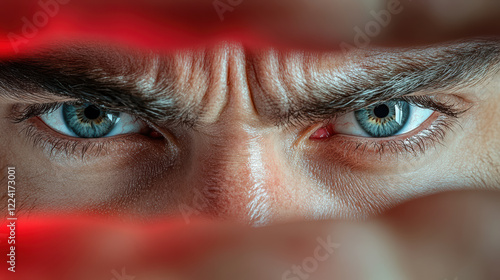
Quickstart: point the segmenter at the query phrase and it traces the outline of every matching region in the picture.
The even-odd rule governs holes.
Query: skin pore
[[[467,42],[410,49],[377,49],[342,53],[287,51],[247,49],[237,43],[222,43],[214,46],[159,54],[104,46],[71,45],[65,48],[47,49],[36,55],[2,61],[0,68],[1,92],[0,127],[5,133],[0,134],[0,166],[16,166],[19,179],[18,202],[19,213],[60,211],[67,212],[79,211],[110,215],[125,213],[142,216],[177,215],[187,206],[196,209],[197,215],[258,225],[298,219],[362,219],[423,195],[453,190],[476,190],[497,189],[500,184],[500,126],[499,122],[500,86],[498,69],[500,50],[497,41],[478,40]],[[78,139],[58,133],[35,115],[20,121],[30,105],[74,101],[78,99],[141,118],[147,132],[94,139]],[[310,138],[315,132],[326,127],[340,128],[343,124],[335,121],[340,117],[375,103],[404,97],[408,97],[421,107],[431,107],[435,112],[415,129],[405,134],[379,139],[334,133],[323,139]]]

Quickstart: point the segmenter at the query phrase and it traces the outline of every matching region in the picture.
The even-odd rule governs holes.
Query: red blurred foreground
[[[56,44],[62,41],[104,41],[156,49],[167,49],[185,47],[224,40],[236,40],[248,45],[276,44],[281,46],[338,49],[343,42],[353,45],[357,37],[372,33],[374,27],[377,34],[370,39],[375,43],[405,45],[441,41],[460,38],[464,36],[500,35],[500,1],[445,1],[439,6],[436,1],[384,0],[376,1],[344,1],[340,0],[322,1],[293,0],[289,1],[271,0],[168,0],[164,1],[148,0],[143,1],[93,0],[25,0],[3,2],[0,12],[0,56],[14,55],[48,44]]]

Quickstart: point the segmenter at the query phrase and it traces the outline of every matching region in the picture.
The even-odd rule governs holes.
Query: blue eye
[[[386,102],[378,103],[368,107],[339,117],[335,120],[333,132],[339,134],[359,136],[364,137],[381,138],[390,137],[407,133],[414,130],[420,126],[431,117],[434,111],[430,109],[425,109],[402,100],[392,100]]]
[[[138,133],[146,126],[142,121],[128,114],[106,110],[90,103],[76,105],[64,104],[55,111],[39,116],[49,127],[65,135],[81,138],[98,138],[109,137],[122,134],[133,133]]]
[[[388,101],[388,102],[376,104],[361,110],[356,111],[355,114],[356,120],[364,131],[373,137],[388,137],[396,134],[405,126],[408,121],[410,113],[410,105],[404,101]]]
[[[63,105],[62,110],[63,117],[66,124],[73,133],[82,138],[98,138],[106,136],[113,128],[119,118],[119,113],[113,112],[107,112],[91,104],[85,104],[80,106]]]

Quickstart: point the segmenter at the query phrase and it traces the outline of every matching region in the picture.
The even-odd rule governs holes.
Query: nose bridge
[[[269,143],[262,137],[254,136],[255,131],[250,130],[248,134],[252,135],[244,147],[246,149],[247,157],[245,160],[245,164],[248,174],[247,182],[243,185],[245,189],[246,197],[248,199],[246,207],[248,217],[252,222],[262,224],[269,222],[270,209],[272,184],[276,183],[277,179],[278,173],[272,173],[271,170],[277,170],[271,167],[273,161],[269,158],[266,157],[272,156],[272,150]]]
[[[253,102],[248,84],[245,51],[241,45],[230,44],[224,46],[218,53],[224,54],[224,58],[217,62],[220,68],[228,72],[221,76],[213,75],[218,80],[212,83],[225,83],[224,106],[218,108],[217,114],[211,114],[215,118],[205,119],[205,125],[200,127],[196,147],[193,173],[196,177],[195,188],[201,188],[203,195],[208,203],[205,212],[210,215],[225,216],[221,218],[244,220],[254,224],[265,224],[271,219],[275,190],[281,180],[281,172],[277,163],[272,138],[259,121]],[[218,92],[212,92],[208,95],[212,97],[218,96]]]
[[[273,186],[277,185],[281,179],[279,170],[272,159],[273,155],[272,143],[263,135],[255,129],[243,126],[239,126],[229,131],[225,129],[216,136],[208,136],[207,145],[203,145],[198,152],[198,158],[195,162],[195,168],[197,176],[197,186],[203,188],[203,192],[209,203],[207,210],[216,215],[226,215],[222,218],[245,220],[253,224],[265,224],[271,219],[272,213],[274,191]]]

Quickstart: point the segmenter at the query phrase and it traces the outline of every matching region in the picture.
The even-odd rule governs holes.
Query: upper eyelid
[[[468,109],[457,108],[457,106],[453,104],[448,104],[442,103],[436,100],[429,96],[423,95],[425,96],[405,96],[397,98],[391,100],[400,100],[405,101],[413,105],[418,106],[422,108],[434,110],[447,115],[451,117],[457,117],[463,113]],[[385,102],[386,101],[381,101],[365,107],[363,109],[373,105]],[[354,112],[353,110],[349,112]]]
[[[444,114],[450,117],[457,117],[467,111],[470,107],[463,109],[456,106],[452,104],[444,104],[439,102],[435,100],[429,96],[403,96],[403,97],[391,99],[390,100],[402,100],[407,102],[413,105],[428,109],[434,110]],[[344,115],[355,112],[362,109],[365,109],[376,104],[378,104],[389,101],[388,99],[383,101],[379,101],[369,105],[365,106],[360,109],[356,110],[348,110],[348,111],[332,115],[331,120]],[[312,121],[317,121],[316,119]]]
[[[454,108],[454,105],[441,104],[435,101],[430,96],[405,96],[398,98],[393,99],[395,100],[403,100],[415,105],[428,109],[432,109],[453,117],[456,117],[465,112],[468,108],[464,110],[459,108]],[[20,122],[43,114],[55,110],[64,104],[69,104],[84,103],[89,101],[83,100],[77,100],[69,102],[59,102],[36,104],[28,105],[23,111],[15,113],[13,118],[14,122]],[[112,108],[108,108],[99,104],[89,102],[103,109],[129,114],[154,124],[155,122],[144,118],[141,116],[134,113],[129,110],[117,110]],[[330,119],[334,119],[339,116],[356,111],[357,110],[351,110],[343,113],[332,115]],[[303,124],[304,122],[300,121],[290,125],[277,125],[286,128],[291,126]],[[380,103],[385,101],[375,102],[374,104]],[[310,120],[314,122],[319,120]],[[372,104],[365,107],[371,106]]]
[[[16,104],[12,106],[10,117],[14,123],[20,123],[34,117],[36,117],[48,112],[57,110],[58,106],[63,106],[61,105],[65,103],[60,103],[54,102],[56,103],[51,103],[29,104]]]
[[[49,103],[33,104],[25,105],[24,108],[13,108],[13,112],[11,116],[14,121],[18,123],[34,117],[37,117],[41,115],[56,111],[57,109],[66,104],[70,105],[75,104],[87,103],[83,99],[78,101],[66,102],[57,102]],[[97,104],[92,103],[100,108],[105,110],[119,112],[123,112],[121,111],[106,108]]]
[[[457,118],[471,107],[463,108],[462,106],[458,106],[454,104],[450,104],[440,103],[431,96],[408,96],[410,95],[392,99],[391,100],[404,100],[411,104],[427,109],[431,109],[439,112],[453,118]],[[289,122],[278,122],[274,125],[286,131],[292,131],[298,127],[308,127],[314,124],[323,123],[332,123],[338,118],[347,114],[366,108],[375,104],[385,102],[389,100],[381,100],[358,109],[354,110],[347,110],[340,112],[333,113],[325,117],[323,115],[319,117],[315,116],[308,117],[306,116],[299,116]]]

